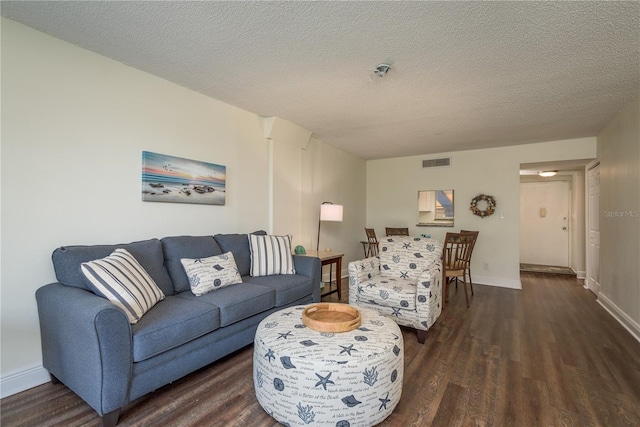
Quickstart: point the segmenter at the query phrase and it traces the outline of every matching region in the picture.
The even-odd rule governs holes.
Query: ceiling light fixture
[[[550,177],[554,176],[559,172],[556,170],[549,170],[547,171],[539,171],[538,174],[539,176],[544,177]]]
[[[382,78],[383,77],[388,73],[391,68],[390,64],[382,63],[378,65],[377,65],[374,71],[374,72],[377,76]]]

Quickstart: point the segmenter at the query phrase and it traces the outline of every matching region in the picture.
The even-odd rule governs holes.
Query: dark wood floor
[[[442,315],[428,334],[425,345],[418,344],[414,330],[403,330],[405,342],[405,370],[403,395],[394,413],[380,426],[640,426],[640,344],[596,303],[594,296],[580,285],[576,279],[565,276],[522,274],[523,291],[476,285],[470,308],[466,309],[461,288],[456,295],[454,289]],[[279,426],[261,408],[254,397],[252,378],[252,350],[251,346],[128,405],[119,422],[123,426]],[[99,426],[99,420],[94,412],[63,385],[49,383],[1,400],[1,426]],[[347,302],[346,288],[341,298]],[[335,293],[327,299],[337,299]]]

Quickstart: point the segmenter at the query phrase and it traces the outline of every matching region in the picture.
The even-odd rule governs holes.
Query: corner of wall
[[[473,278],[473,282],[477,284],[485,285],[504,288],[522,290],[522,285],[520,279],[509,279],[497,277],[479,276],[474,274]]]
[[[312,135],[312,132],[296,124],[280,118],[273,116],[271,117],[260,117],[260,123],[264,137],[271,140],[292,144],[304,150],[308,145]]]

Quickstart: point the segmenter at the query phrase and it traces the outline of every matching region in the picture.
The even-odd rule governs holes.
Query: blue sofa
[[[50,373],[53,383],[60,381],[90,405],[101,416],[104,427],[116,425],[121,411],[127,403],[182,377],[252,343],[258,323],[268,315],[284,307],[320,301],[320,286],[321,264],[318,258],[293,255],[296,274],[255,277],[249,276],[251,257],[247,234],[220,234],[213,236],[176,236],[118,245],[60,247],[53,252],[52,259],[58,282],[45,285],[36,291],[42,343],[43,365]],[[93,293],[80,268],[81,263],[105,257],[117,248],[124,248],[134,256],[165,294],[165,298],[154,306],[136,324],[131,324],[124,312],[108,300]],[[244,283],[222,288],[201,296],[195,296],[191,291],[187,276],[180,262],[180,258],[203,258],[232,251]]]

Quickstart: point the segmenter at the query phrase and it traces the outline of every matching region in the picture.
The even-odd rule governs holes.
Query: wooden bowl
[[[350,331],[359,327],[361,323],[361,316],[358,309],[347,304],[337,303],[317,303],[309,306],[304,309],[302,315],[302,321],[308,327],[317,331],[326,332],[343,332]]]

